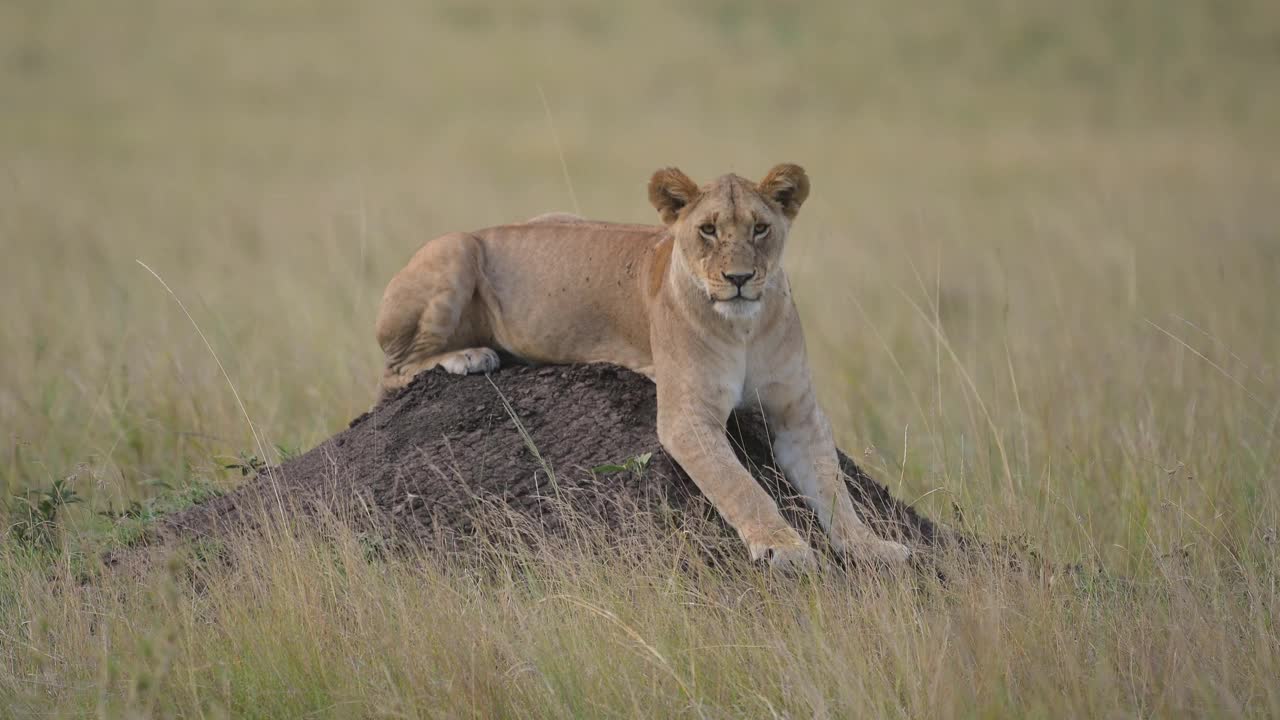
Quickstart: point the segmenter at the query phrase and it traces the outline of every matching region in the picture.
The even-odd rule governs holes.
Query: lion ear
[[[648,186],[648,193],[651,204],[657,209],[664,224],[669,225],[673,223],[682,209],[698,198],[700,192],[695,182],[677,168],[671,167],[658,170],[653,175]]]
[[[795,218],[801,206],[807,198],[810,190],[809,178],[803,168],[794,164],[780,164],[771,169],[758,186],[759,192],[779,205],[783,213],[789,220]]]

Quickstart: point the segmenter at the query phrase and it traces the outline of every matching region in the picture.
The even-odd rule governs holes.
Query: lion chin
[[[713,307],[720,315],[729,319],[748,319],[754,317],[759,311],[762,304],[759,299],[748,299],[741,297],[728,300],[717,300],[713,302]]]

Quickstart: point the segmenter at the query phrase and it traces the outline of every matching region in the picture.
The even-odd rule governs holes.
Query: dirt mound
[[[490,376],[457,377],[439,370],[421,374],[410,385],[314,449],[258,476],[232,493],[167,518],[161,536],[184,537],[221,534],[253,522],[257,509],[287,506],[305,511],[342,508],[389,521],[403,539],[424,543],[450,543],[475,534],[484,508],[504,507],[554,535],[564,529],[568,513],[622,528],[635,512],[706,519],[726,537],[732,535],[686,475],[663,450],[657,438],[655,388],[649,380],[614,365],[507,367]],[[900,502],[841,453],[841,461],[851,493],[871,526],[881,535],[919,548],[940,543],[953,535]],[[742,411],[729,419],[729,436],[744,463],[777,500],[797,527],[813,529],[814,521],[773,466],[768,433],[758,412]]]

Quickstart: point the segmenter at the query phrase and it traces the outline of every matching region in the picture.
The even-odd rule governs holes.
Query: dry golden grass
[[[1268,2],[1157,1],[899,3],[469,3],[133,2],[128,10],[90,2],[23,0],[0,8],[0,404],[0,489],[8,496],[65,478],[86,501],[61,515],[59,551],[27,551],[7,536],[0,550],[0,714],[248,716],[941,716],[1280,715],[1277,547],[1280,471],[1280,137],[1280,13]],[[934,515],[994,537],[1022,537],[1046,556],[1088,568],[1083,578],[1046,583],[957,559],[953,581],[819,578],[804,582],[671,569],[681,549],[661,538],[616,560],[508,558],[510,573],[487,579],[434,557],[369,560],[354,537],[323,543],[302,527],[242,548],[236,570],[202,569],[199,593],[177,571],[79,586],[99,550],[137,531],[94,512],[160,494],[169,505],[238,480],[220,458],[257,450],[245,414],[269,444],[309,448],[369,405],[379,367],[371,320],[384,283],[426,237],[564,208],[614,220],[651,221],[643,186],[653,168],[677,163],[697,179],[726,171],[757,174],[779,160],[805,164],[815,184],[787,254],[820,383],[840,441],[896,492]],[[208,338],[212,352],[140,259],[166,280]],[[245,402],[243,414],[214,356]]]

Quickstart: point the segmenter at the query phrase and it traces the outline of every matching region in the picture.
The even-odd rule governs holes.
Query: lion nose
[[[735,273],[722,273],[724,278],[735,285],[736,287],[741,288],[750,280],[754,277],[755,272],[737,272]]]

